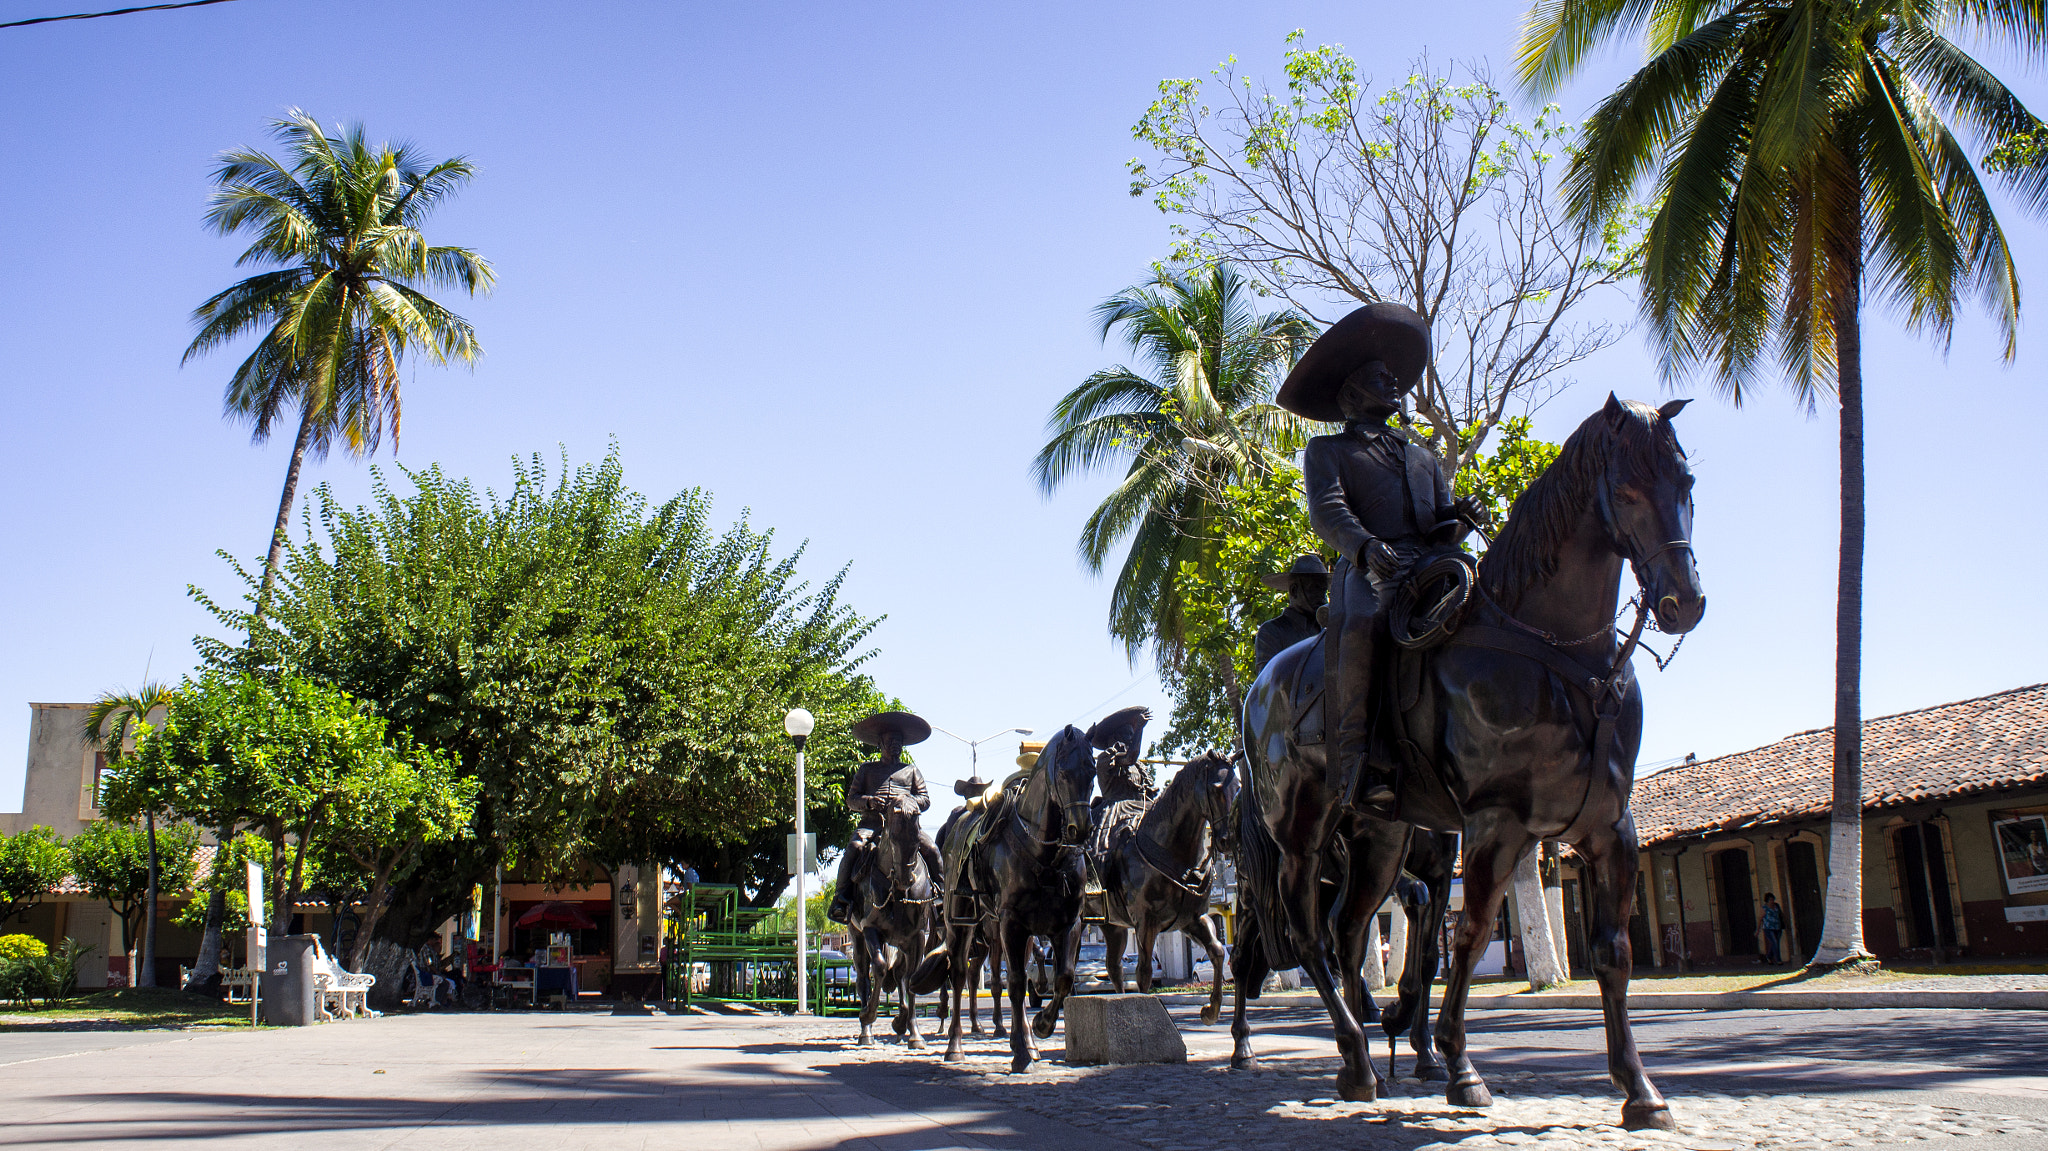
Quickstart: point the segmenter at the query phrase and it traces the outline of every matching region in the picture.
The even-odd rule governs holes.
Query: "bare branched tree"
[[[1265,288],[1325,323],[1358,303],[1387,300],[1411,306],[1431,323],[1437,357],[1410,400],[1431,445],[1451,475],[1477,457],[1488,435],[1506,416],[1529,413],[1568,382],[1564,369],[1619,339],[1625,325],[1572,316],[1580,305],[1636,274],[1642,210],[1629,206],[1589,233],[1565,216],[1553,194],[1578,132],[1550,105],[1529,123],[1517,122],[1481,64],[1435,72],[1426,58],[1415,61],[1410,76],[1374,96],[1341,46],[1305,47],[1298,31],[1287,38],[1285,89],[1278,92],[1240,73],[1234,58],[1216,68],[1206,103],[1204,79],[1166,80],[1133,134],[1158,155],[1131,161],[1133,196],[1147,195],[1174,220],[1177,261],[1239,264]]]

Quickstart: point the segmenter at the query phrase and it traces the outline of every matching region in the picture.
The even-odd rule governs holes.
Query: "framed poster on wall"
[[[2048,814],[2030,814],[1994,819],[1993,828],[2008,892],[2015,894],[2048,891]]]

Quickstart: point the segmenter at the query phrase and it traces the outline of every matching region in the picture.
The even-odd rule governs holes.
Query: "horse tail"
[[[915,995],[926,995],[938,991],[950,982],[950,948],[926,957],[920,962],[910,979],[911,990]]]
[[[1279,905],[1279,847],[1266,826],[1259,793],[1253,777],[1259,762],[1259,752],[1248,749],[1239,793],[1238,860],[1241,907],[1257,919],[1268,965],[1274,970],[1287,970],[1301,965],[1287,937],[1284,914]]]

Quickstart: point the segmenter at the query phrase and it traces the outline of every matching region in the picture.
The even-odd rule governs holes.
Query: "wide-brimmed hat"
[[[870,746],[880,747],[883,735],[892,733],[898,736],[903,745],[913,745],[928,739],[932,731],[931,724],[914,714],[902,711],[884,711],[870,716],[853,725],[850,732],[857,740]]]
[[[1289,569],[1283,572],[1262,575],[1258,578],[1270,588],[1279,591],[1287,591],[1293,578],[1303,576],[1330,578],[1331,573],[1319,555],[1306,554],[1298,557]]]
[[[1090,745],[1097,750],[1109,750],[1114,743],[1123,743],[1127,749],[1136,749],[1140,744],[1144,727],[1151,717],[1150,710],[1142,706],[1132,706],[1117,711],[1099,721],[1088,730],[1086,737]]]
[[[1289,373],[1274,401],[1286,410],[1309,419],[1327,422],[1342,422],[1344,418],[1337,404],[1343,382],[1362,365],[1378,359],[1387,365],[1404,391],[1416,385],[1430,358],[1430,337],[1427,323],[1418,313],[1398,303],[1378,302],[1360,307],[1338,320],[1317,339]]]
[[[967,779],[955,781],[952,786],[955,794],[964,798],[970,798],[980,795],[991,786],[991,782],[975,775]]]

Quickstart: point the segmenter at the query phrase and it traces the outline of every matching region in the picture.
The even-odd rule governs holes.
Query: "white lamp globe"
[[[793,738],[806,738],[814,731],[815,719],[807,709],[798,708],[790,710],[786,715],[784,725],[786,733]]]

